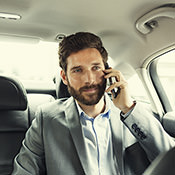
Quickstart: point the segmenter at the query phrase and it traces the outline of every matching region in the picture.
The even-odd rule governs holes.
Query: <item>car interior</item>
[[[66,36],[70,34],[82,31],[92,32],[100,36],[109,54],[109,62],[110,66],[122,72],[128,82],[133,99],[144,104],[162,124],[167,133],[175,138],[175,93],[174,89],[175,85],[175,0],[153,0],[139,1],[141,0],[124,1],[120,0],[116,1],[110,0],[106,1],[102,0],[90,1],[74,0],[76,1],[66,0],[44,0],[40,1],[26,0],[5,0],[7,1],[0,0],[0,47],[1,51],[0,58],[0,138],[1,142],[0,147],[0,175],[8,175],[12,172],[14,158],[19,151],[24,137],[34,118],[38,106],[45,103],[49,103],[57,99],[70,97],[66,85],[64,85],[60,77],[58,61],[58,46],[60,41]],[[40,44],[44,45],[39,49]],[[37,54],[38,49],[41,55]]]

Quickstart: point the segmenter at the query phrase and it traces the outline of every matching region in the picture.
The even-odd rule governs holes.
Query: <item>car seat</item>
[[[20,82],[16,79],[8,76],[0,75],[0,174],[5,175],[11,174],[13,167],[13,160],[17,153],[18,153],[21,146],[21,143],[29,126],[28,111],[28,104],[27,99],[26,92],[24,88]]]

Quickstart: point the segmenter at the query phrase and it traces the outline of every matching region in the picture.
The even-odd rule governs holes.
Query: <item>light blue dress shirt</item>
[[[109,123],[110,117],[110,104],[108,100],[110,99],[106,98],[105,97],[106,104],[105,111],[94,118],[90,117],[82,110],[80,106],[76,103],[77,105],[80,117],[80,122],[82,126],[83,134],[84,136],[86,149],[88,153],[88,158],[87,158],[90,163],[88,163],[94,167],[89,168],[93,169],[94,175],[112,175],[112,168],[114,163],[113,158],[113,151],[111,134],[110,121]]]

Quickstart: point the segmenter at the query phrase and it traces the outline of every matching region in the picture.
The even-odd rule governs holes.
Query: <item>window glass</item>
[[[165,91],[171,105],[174,110],[175,110],[175,50],[173,50],[169,52],[165,54],[164,54],[159,58],[157,66],[157,72],[160,79],[162,85]]]
[[[58,43],[43,42],[35,43],[29,43],[31,44],[16,42],[2,42],[1,40],[0,45],[0,73],[9,74],[11,74],[15,76],[20,78],[22,80],[48,81],[52,81],[57,69],[58,69]]]

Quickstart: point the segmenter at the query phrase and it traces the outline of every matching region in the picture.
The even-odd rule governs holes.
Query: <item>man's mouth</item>
[[[96,92],[97,90],[97,88],[91,88],[83,90],[83,92],[92,93]]]
[[[86,87],[82,87],[80,90],[80,92],[93,93],[95,93],[97,91],[98,87],[99,86],[94,85],[92,86]]]

